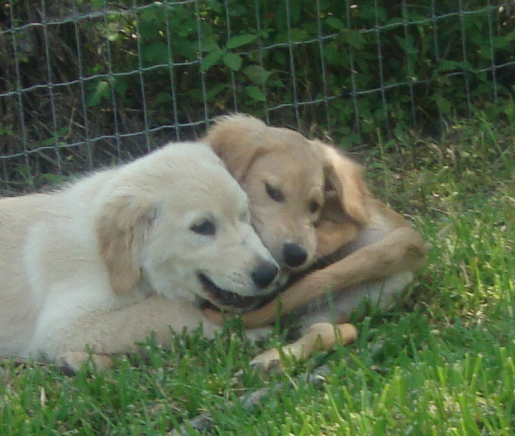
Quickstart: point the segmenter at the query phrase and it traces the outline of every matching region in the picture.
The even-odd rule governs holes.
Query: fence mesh
[[[373,138],[379,131],[388,135],[405,128],[438,132],[445,117],[472,115],[476,106],[491,107],[512,96],[515,73],[515,10],[513,1],[473,0],[368,1],[300,0],[187,0],[183,1],[103,0],[4,0],[0,5],[0,191],[33,189],[72,173],[92,169],[146,152],[170,140],[193,139],[202,133],[213,116],[236,111],[251,113],[271,123],[289,126],[307,133],[323,131],[348,144]]]

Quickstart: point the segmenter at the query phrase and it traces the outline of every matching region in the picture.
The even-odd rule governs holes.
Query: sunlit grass
[[[364,161],[375,193],[407,216],[425,237],[430,248],[428,261],[407,298],[395,311],[370,315],[356,324],[361,334],[356,344],[290,367],[285,374],[260,375],[252,372],[247,364],[256,353],[282,338],[255,345],[247,343],[240,331],[225,333],[214,341],[181,335],[172,339],[169,347],[159,348],[149,341],[147,358],[132,356],[119,359],[112,370],[67,376],[52,366],[17,366],[6,361],[0,368],[0,435],[163,435],[199,414],[209,412],[214,420],[213,434],[226,435],[460,435],[511,435],[515,426],[515,303],[514,299],[515,251],[515,124],[496,125],[479,117],[452,125],[441,139],[415,139],[411,147],[401,141],[384,144]],[[284,383],[282,389],[270,393],[259,406],[248,409],[238,400],[242,395],[278,383]],[[325,362],[332,369],[323,384],[315,387],[298,376]]]

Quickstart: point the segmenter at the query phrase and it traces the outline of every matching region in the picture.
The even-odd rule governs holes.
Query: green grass
[[[173,337],[169,347],[160,348],[148,342],[149,356],[146,361],[134,356],[120,358],[112,370],[68,377],[52,366],[17,366],[8,361],[0,367],[0,435],[164,435],[201,413],[209,412],[215,421],[212,434],[225,435],[473,435],[511,435],[515,426],[515,304],[514,300],[515,250],[515,119],[512,108],[505,109],[504,121],[493,124],[479,114],[475,119],[453,123],[441,139],[413,138],[382,143],[376,151],[367,151],[366,167],[376,194],[407,215],[424,235],[430,248],[428,262],[406,300],[393,312],[372,314],[356,324],[361,334],[356,344],[291,365],[285,374],[258,375],[247,367],[251,358],[265,347],[285,341],[283,333],[257,346],[246,342],[240,331],[228,331],[212,342],[195,335]],[[256,408],[242,407],[240,396],[283,382],[283,388],[270,393]],[[314,386],[298,376],[325,362],[332,370],[322,385]]]

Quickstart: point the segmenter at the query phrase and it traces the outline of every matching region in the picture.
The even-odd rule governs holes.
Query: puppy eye
[[[265,186],[266,192],[271,199],[277,202],[284,202],[285,200],[284,194],[282,193],[280,189],[276,188],[265,182]]]
[[[212,236],[216,234],[216,227],[213,221],[207,220],[205,220],[197,224],[193,224],[190,228],[193,232],[202,235],[208,236]]]
[[[309,207],[309,211],[314,214],[320,210],[321,206],[318,202],[314,201],[310,203]]]

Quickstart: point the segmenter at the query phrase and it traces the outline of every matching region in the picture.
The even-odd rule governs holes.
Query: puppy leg
[[[403,293],[406,288],[413,280],[414,274],[409,271],[404,271],[393,275],[381,281],[364,283],[346,288],[344,291],[324,295],[306,304],[294,312],[300,319],[301,326],[309,326],[319,322],[330,322],[334,324],[339,323],[348,322],[350,316],[366,302],[368,307],[382,309],[382,310],[391,308]]]
[[[80,351],[70,351],[62,354],[60,358],[60,364],[66,373],[72,375],[77,373],[86,363],[92,367],[100,369],[106,369],[112,366],[113,360],[111,356],[84,352]]]
[[[291,357],[298,360],[307,358],[315,351],[331,350],[335,344],[344,345],[351,343],[357,338],[357,330],[352,324],[342,324],[335,326],[329,323],[318,323],[311,326],[307,333],[305,334],[297,341],[280,349],[270,349],[259,355],[251,361],[251,365],[258,367],[265,371],[281,363],[281,356]]]
[[[292,344],[285,346],[281,350],[275,349],[268,350],[255,358],[251,363],[266,370],[279,363],[282,355],[292,356],[297,359],[306,358],[315,350],[328,350],[336,343],[345,345],[353,340],[357,334],[353,326],[349,324],[340,324],[348,321],[351,315],[364,301],[368,301],[371,305],[384,309],[389,308],[404,289],[413,280],[413,272],[401,272],[381,282],[367,283],[348,288],[344,292],[333,294],[331,299],[324,296],[307,304],[298,310],[298,315],[301,319],[301,325],[311,326],[299,340]],[[338,330],[342,337],[338,342]]]
[[[152,334],[159,345],[168,343],[172,331],[181,332],[185,329],[191,331],[202,325],[204,335],[211,338],[220,327],[205,318],[200,309],[185,301],[171,301],[161,297],[151,297],[140,302],[107,311],[88,312],[74,318],[68,317],[64,314],[58,320],[54,319],[40,323],[30,354],[34,356],[43,354],[50,360],[60,364],[72,371],[76,371],[81,365],[89,361],[90,355],[86,350],[91,349],[91,361],[100,368],[108,367],[111,362],[111,356],[136,351],[139,347],[134,343],[143,341]]]

